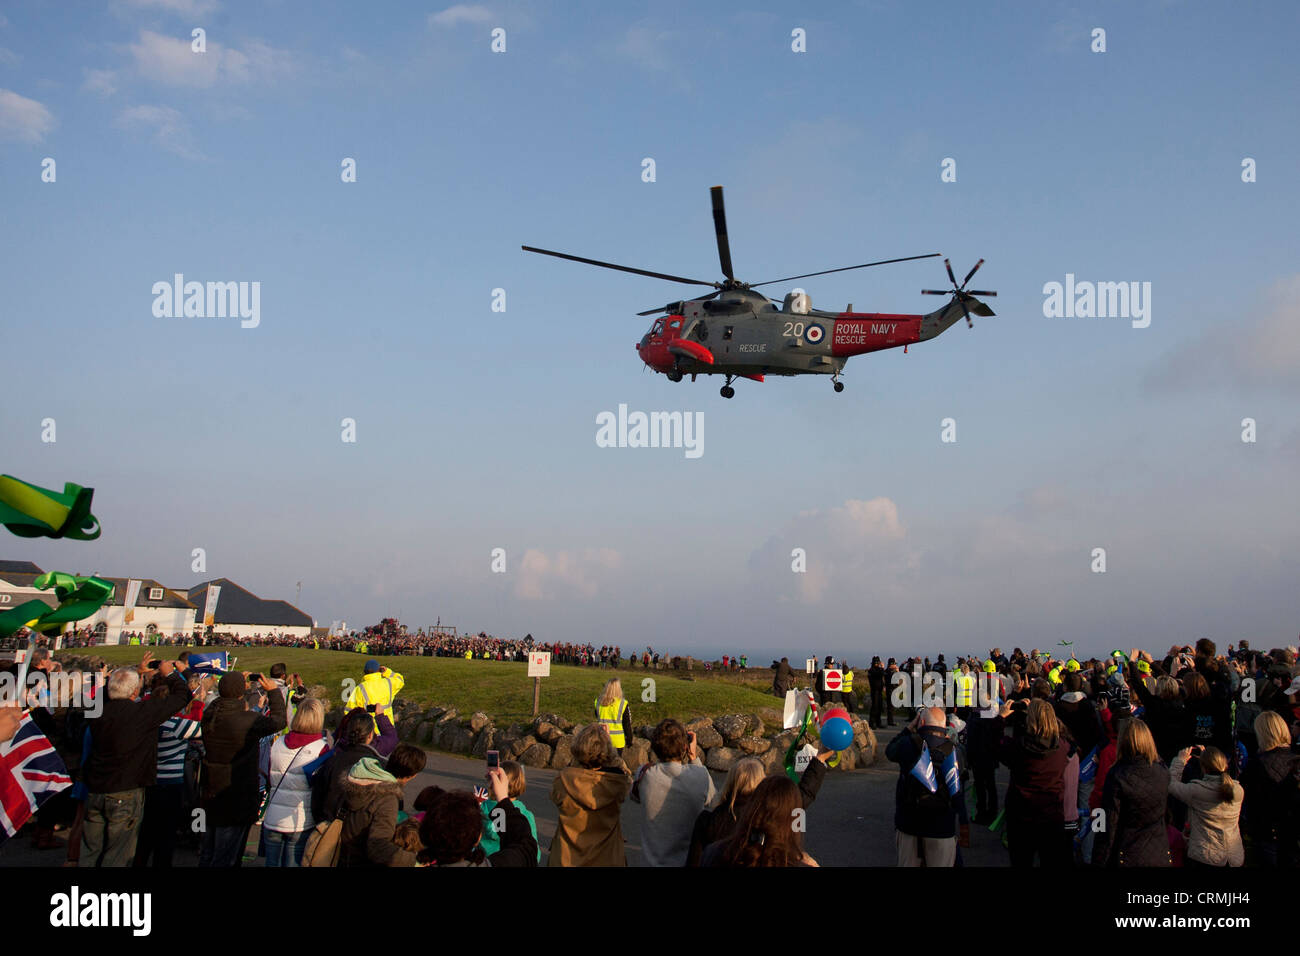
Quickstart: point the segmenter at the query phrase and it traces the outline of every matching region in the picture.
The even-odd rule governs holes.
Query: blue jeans
[[[307,830],[292,832],[279,832],[263,828],[262,835],[265,846],[265,867],[300,867],[308,836],[313,831]]]

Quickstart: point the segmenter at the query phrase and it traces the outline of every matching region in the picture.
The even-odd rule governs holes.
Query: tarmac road
[[[822,866],[856,866],[893,867],[896,861],[893,815],[897,766],[882,759],[871,768],[847,773],[830,772],[807,817],[806,849]],[[436,784],[445,788],[470,788],[484,784],[484,762],[430,751],[427,769],[407,786],[405,804],[409,807],[423,787]],[[545,865],[556,822],[556,809],[549,798],[552,783],[558,771],[528,768],[524,803],[535,815]],[[62,865],[66,855],[64,849],[37,851],[30,847],[30,825],[19,837],[7,841],[0,851],[0,867]],[[997,837],[986,828],[971,825],[971,848],[962,851],[965,866],[1007,866],[1008,858]],[[629,866],[640,865],[640,806],[628,800],[623,807],[622,820]],[[198,857],[193,850],[177,848],[176,866],[196,866]],[[878,732],[881,751],[898,728],[886,728]],[[1005,793],[1006,771],[1000,767],[998,774],[999,793]],[[714,773],[716,783],[720,788],[726,775]],[[66,830],[56,835],[66,842]]]

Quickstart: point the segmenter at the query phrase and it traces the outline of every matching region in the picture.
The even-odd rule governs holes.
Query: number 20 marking
[[[804,332],[804,323],[786,322],[783,334],[786,337],[802,337]]]

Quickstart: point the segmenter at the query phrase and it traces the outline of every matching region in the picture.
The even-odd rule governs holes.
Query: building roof
[[[0,575],[8,573],[27,574],[38,576],[44,572],[36,565],[29,561],[0,560]]]
[[[153,579],[136,579],[141,581],[141,589],[136,601],[136,608],[191,608],[196,606],[189,601],[184,593],[166,587]],[[99,575],[102,579],[112,582],[115,587],[113,595],[107,603],[108,606],[124,606],[125,602],[128,579]],[[150,597],[151,590],[161,590],[162,594],[158,600]]]
[[[214,584],[220,587],[214,618],[214,626],[225,624],[257,625],[269,627],[310,627],[314,624],[311,617],[284,600],[263,600],[225,577],[196,586],[189,590],[187,596],[201,616],[206,605],[208,587]]]

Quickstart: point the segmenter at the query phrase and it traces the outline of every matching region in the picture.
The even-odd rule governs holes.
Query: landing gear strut
[[[838,380],[838,372],[832,377],[834,392],[839,393],[844,390],[844,384]]]
[[[732,375],[727,375],[726,380],[727,383],[720,389],[720,395],[728,400],[733,397],[735,393],[734,388],[731,387],[731,383],[736,377]]]
[[[670,382],[681,382],[683,378],[683,373],[675,368],[665,374]]]

